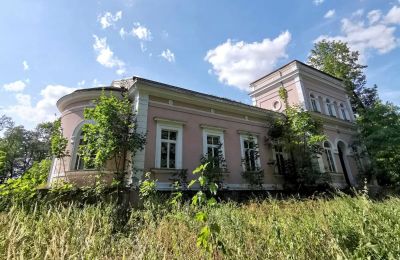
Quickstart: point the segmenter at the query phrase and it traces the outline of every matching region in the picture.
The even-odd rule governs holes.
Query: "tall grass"
[[[400,259],[400,198],[392,198],[379,202],[374,202],[362,196],[353,198],[345,196],[327,200],[323,199],[311,200],[270,200],[256,201],[243,204],[225,203],[209,209],[209,221],[217,222],[222,229],[219,235],[227,250],[225,255],[220,252],[213,254],[215,258],[232,259],[364,259],[369,257],[373,259]],[[123,217],[113,204],[101,204],[82,206],[72,204],[67,206],[49,206],[26,209],[20,206],[14,206],[9,211],[0,213],[0,259],[195,259],[202,259],[207,257],[195,244],[200,225],[193,218],[194,211],[187,205],[183,205],[177,209],[167,210],[162,206],[155,210],[135,210],[129,213],[127,222],[122,226],[118,220]]]

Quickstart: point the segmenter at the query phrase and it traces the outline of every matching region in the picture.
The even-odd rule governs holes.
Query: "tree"
[[[287,99],[287,92],[283,87],[279,91],[280,98],[284,101],[286,107],[284,113],[284,117],[275,119],[271,123],[269,134],[273,143],[282,146],[283,150],[288,154],[289,158],[285,162],[285,172],[283,173],[288,183],[299,186],[298,187],[316,184],[321,175],[319,169],[315,164],[316,157],[321,153],[321,143],[326,140],[322,127],[322,123],[314,118],[309,112],[298,106],[289,106]]]
[[[363,70],[368,66],[359,64],[359,52],[350,50],[347,43],[339,41],[331,41],[323,40],[316,43],[315,44],[308,59],[308,64],[322,71],[338,78],[342,79],[348,95],[349,95],[353,110],[355,112],[360,108],[364,107],[363,101],[359,96],[366,92],[365,91],[366,77]]]
[[[0,119],[0,129],[3,130],[3,137],[0,138],[0,150],[4,157],[3,161],[3,166],[0,170],[0,183],[9,178],[18,177],[31,167],[34,161],[40,161],[50,156],[50,133],[53,123],[41,123],[33,130],[27,130],[22,126],[15,126],[14,122],[9,117],[3,116]]]
[[[64,158],[70,155],[67,149],[68,142],[67,138],[64,137],[63,134],[61,126],[61,119],[57,119],[53,124],[52,129],[50,141],[51,145],[51,154],[57,159],[61,160],[64,171],[65,173],[65,167]],[[59,168],[59,172],[61,170],[60,166]]]
[[[366,109],[357,119],[361,140],[366,147],[375,170],[378,183],[382,185],[400,184],[400,108],[390,103],[384,103],[378,100],[372,105],[371,109]]]
[[[122,92],[122,98],[114,96],[111,92],[108,96],[103,90],[101,97],[94,101],[95,107],[85,109],[84,114],[85,119],[94,122],[93,124],[87,124],[83,126],[84,139],[84,143],[81,147],[80,152],[86,165],[94,165],[98,170],[102,170],[107,161],[113,160],[118,180],[122,180],[126,173],[126,168],[129,162],[128,153],[135,154],[136,151],[143,149],[146,139],[144,135],[137,132],[134,118],[135,114],[133,113],[132,104],[126,92]]]

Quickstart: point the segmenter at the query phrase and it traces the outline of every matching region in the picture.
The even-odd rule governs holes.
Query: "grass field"
[[[218,236],[227,249],[226,255],[218,251],[208,254],[196,247],[196,240],[201,224],[193,218],[195,211],[187,205],[172,209],[162,204],[151,210],[136,210],[127,214],[127,222],[121,225],[122,216],[112,204],[101,204],[82,206],[71,205],[65,206],[43,206],[28,210],[21,207],[12,207],[9,211],[0,213],[0,259],[11,259],[202,259],[206,258],[229,259],[357,259],[400,259],[400,198],[392,198],[378,202],[374,202],[362,196],[353,198],[346,196],[340,196],[333,199],[300,200],[267,200],[250,202],[242,204],[222,203],[213,208],[208,208],[209,217],[208,221],[220,224],[221,230]]]

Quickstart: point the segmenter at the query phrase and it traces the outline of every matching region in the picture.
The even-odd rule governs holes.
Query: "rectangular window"
[[[242,160],[243,170],[248,171],[256,171],[260,169],[259,153],[257,141],[257,138],[252,136],[241,135]]]
[[[176,168],[176,143],[177,131],[169,130],[162,130],[161,133],[161,163],[160,167],[163,168]]]
[[[207,134],[206,140],[207,142],[207,156],[210,157],[215,157],[219,156],[219,151],[220,147],[222,144],[219,136]]]
[[[318,108],[317,107],[316,100],[315,99],[311,99],[311,102],[313,111],[319,112]]]
[[[285,165],[283,149],[282,145],[276,144],[278,145],[274,145],[274,146],[275,162],[276,168],[275,168],[277,173],[283,175],[285,172]]]
[[[168,124],[159,122],[157,125],[156,144],[156,157],[155,163],[157,168],[174,169],[182,169],[182,125]]]
[[[342,115],[344,120],[348,121],[346,113],[344,109],[343,108],[341,109]]]

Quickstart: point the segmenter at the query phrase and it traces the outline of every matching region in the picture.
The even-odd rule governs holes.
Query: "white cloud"
[[[313,0],[313,2],[316,6],[320,5],[325,1],[323,0]]]
[[[396,27],[388,24],[388,21],[394,22],[393,15],[388,15],[394,12],[392,8],[383,20],[383,18],[380,10],[371,10],[366,16],[366,20],[363,15],[363,11],[359,10],[352,14],[351,18],[344,18],[341,22],[341,34],[336,36],[321,35],[315,40],[316,42],[323,39],[330,40],[337,40],[347,42],[352,50],[356,50],[360,52],[360,58],[362,62],[366,62],[367,57],[371,55],[374,52],[381,54],[387,53],[399,46],[399,39],[397,39],[395,35]]]
[[[22,63],[23,67],[24,72],[25,71],[29,70],[29,66],[26,60],[25,59]]]
[[[30,80],[26,80],[25,82],[21,80],[19,80],[14,82],[8,83],[3,85],[3,88],[7,91],[16,92],[20,92],[24,90],[26,86],[26,83],[30,82],[28,81]]]
[[[175,62],[175,56],[173,52],[168,49],[167,49],[163,51],[160,56],[167,60],[169,62]]]
[[[86,82],[84,81],[86,80],[83,80],[79,82],[76,84],[79,86],[84,86]]]
[[[125,30],[122,26],[119,32],[120,35],[123,40],[124,38],[127,33],[127,31],[125,31]]]
[[[373,10],[369,12],[368,11],[367,17],[370,25],[373,24],[374,24],[380,20],[382,15],[382,14],[380,10]]]
[[[31,96],[26,94],[17,93],[15,97],[17,101],[16,104],[2,109],[1,113],[4,113],[23,120],[23,121],[37,124],[38,123],[46,121],[52,121],[56,118],[55,114],[59,114],[56,105],[57,100],[63,96],[72,92],[77,89],[59,85],[49,85],[40,91],[40,100],[33,106]]]
[[[352,13],[352,17],[360,17],[364,14],[364,10],[363,9],[360,9],[356,10],[356,11]]]
[[[332,18],[335,14],[335,10],[333,9],[329,10],[324,16],[324,18]]]
[[[107,43],[107,38],[100,38],[96,35],[93,35],[95,42],[93,45],[94,50],[97,54],[97,59],[96,57],[97,62],[98,62],[105,67],[110,68],[117,68],[116,73],[119,75],[123,74],[126,71],[124,62],[114,55]]]
[[[152,35],[150,30],[144,26],[143,26],[139,23],[134,23],[134,25],[131,32],[133,36],[134,36],[143,41],[151,41],[152,39]]]
[[[109,12],[104,13],[104,15],[98,17],[98,21],[99,21],[102,27],[102,29],[105,29],[113,25],[119,20],[122,18],[122,11],[119,11],[115,13],[115,15]]]
[[[385,22],[395,24],[400,24],[400,6],[393,6],[389,11],[387,15],[385,17]],[[400,4],[400,1],[399,2]]]
[[[286,49],[291,39],[291,35],[287,30],[274,39],[265,38],[260,42],[247,43],[242,41],[238,42],[233,42],[232,40],[228,39],[225,43],[221,44],[214,49],[208,51],[205,60],[211,64],[213,73],[217,75],[219,81],[225,84],[236,87],[243,90],[249,90],[249,83],[270,72],[276,65],[279,60],[287,57]]]

